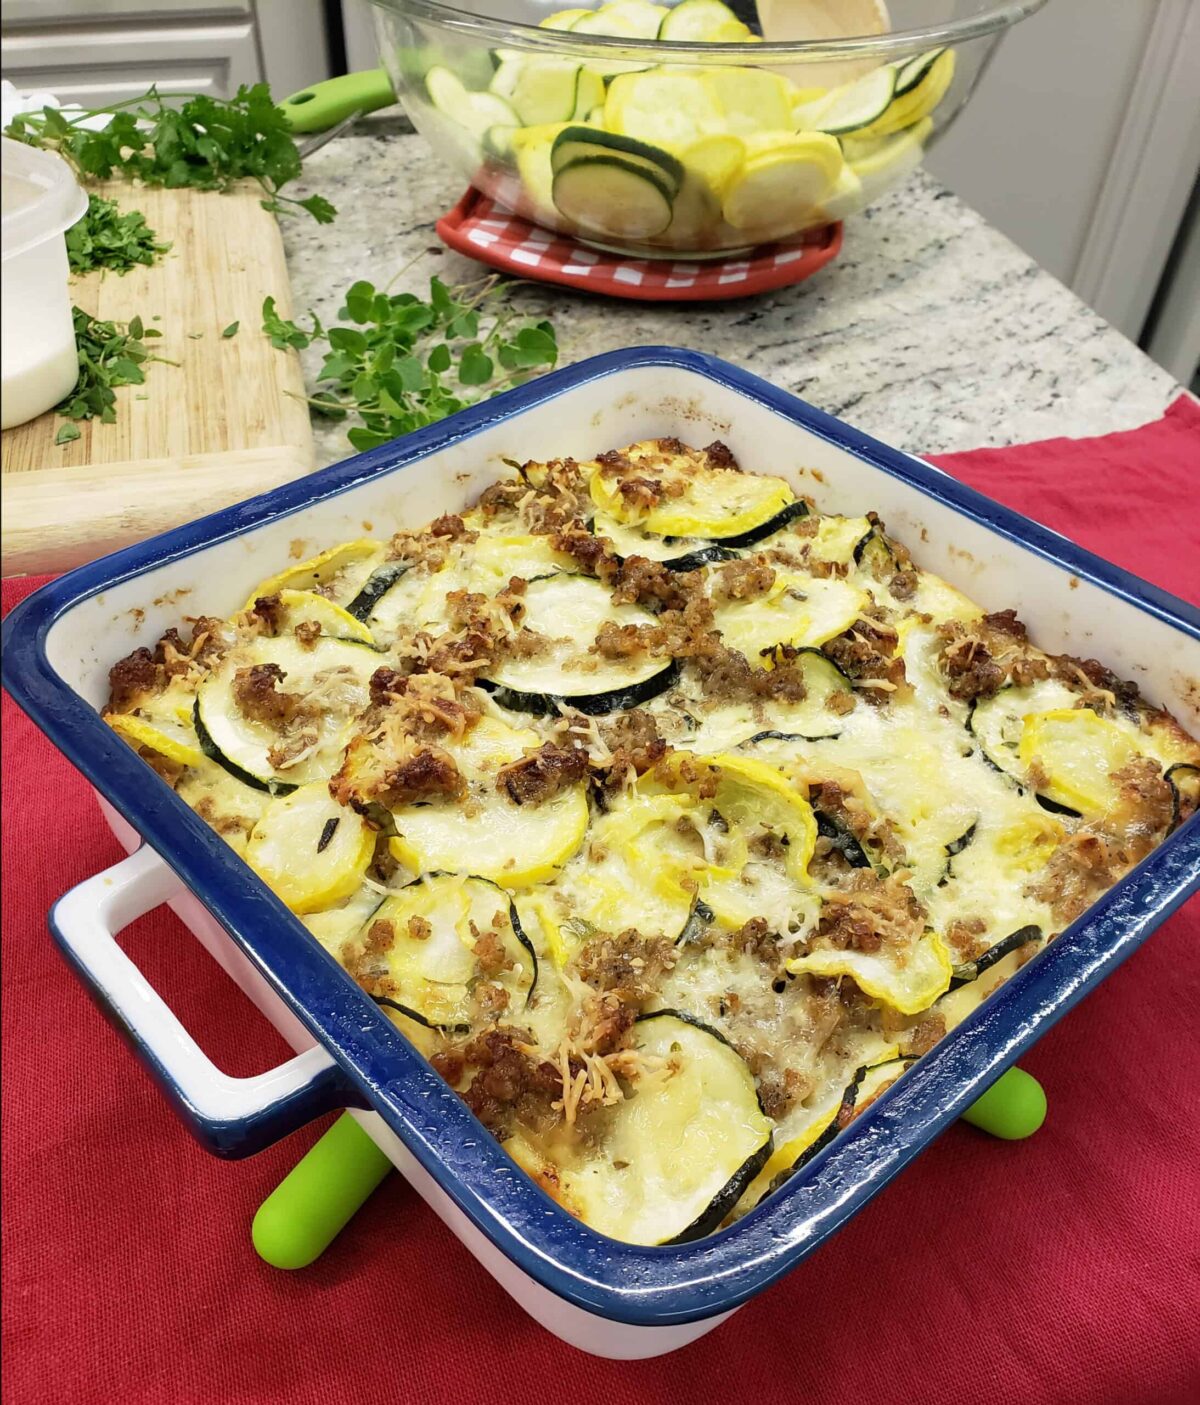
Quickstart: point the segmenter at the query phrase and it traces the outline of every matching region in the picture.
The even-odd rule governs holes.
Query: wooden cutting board
[[[72,301],[100,319],[127,322],[135,315],[164,334],[149,345],[180,366],[149,363],[144,385],[117,389],[116,424],[82,421],[80,439],[60,447],[53,441],[64,420],[52,412],[4,432],[0,441],[3,571],[5,575],[61,571],[299,476],[312,469],[313,441],[297,354],[276,350],[261,332],[262,300],[271,294],[283,316],[291,316],[290,292],[281,236],[275,217],[261,208],[256,184],[227,193],[134,189],[125,183],[96,186],[97,192],[144,213],[148,223],[173,248],[158,264],[123,275],[94,273],[72,281]],[[222,330],[237,321],[238,335],[223,339]]]

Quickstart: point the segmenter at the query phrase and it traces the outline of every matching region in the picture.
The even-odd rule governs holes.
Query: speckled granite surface
[[[531,284],[514,292],[516,304],[531,315],[553,318],[564,364],[609,349],[652,343],[677,345],[720,354],[906,451],[939,452],[1065,435],[1080,436],[1131,428],[1159,416],[1179,390],[1168,375],[959,200],[921,173],[848,225],[840,258],[802,286],[729,303],[665,305],[623,303]],[[483,273],[485,268],[440,247],[433,222],[461,196],[461,181],[440,165],[419,136],[380,133],[339,138],[307,159],[304,186],[325,193],[340,210],[335,224],[322,227],[302,218],[283,221],[295,305],[333,319],[345,288],[358,277],[383,285],[425,248],[437,249],[396,282],[396,290],[418,289],[432,271],[455,282]],[[315,420],[319,464],[348,456],[344,427]],[[320,357],[305,366],[310,378]]]

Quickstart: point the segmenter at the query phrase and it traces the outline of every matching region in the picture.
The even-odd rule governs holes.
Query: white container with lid
[[[69,274],[64,232],[84,215],[88,197],[65,162],[51,154],[10,139],[0,139],[2,196],[0,255],[3,285],[0,306],[0,426],[5,429],[26,422],[54,406],[71,391],[77,379],[78,367],[68,283]]]

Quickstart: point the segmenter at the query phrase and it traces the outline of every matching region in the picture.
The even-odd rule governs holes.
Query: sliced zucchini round
[[[446,1029],[470,1028],[473,1017],[472,989],[480,977],[477,956],[481,934],[491,931],[499,938],[507,965],[486,977],[504,987],[510,996],[509,1010],[517,1015],[528,1002],[537,982],[537,959],[512,900],[497,886],[477,876],[429,875],[407,886],[385,901],[370,920],[371,950],[383,973],[376,983],[401,1012],[430,1026]],[[379,928],[380,923],[390,924],[390,936]]]
[[[680,1243],[701,1237],[717,1227],[771,1153],[772,1125],[760,1108],[753,1079],[745,1063],[716,1031],[682,1011],[659,1011],[643,1017],[635,1027],[633,1048],[644,1066],[628,1095],[596,1118],[596,1141],[579,1141],[556,1159],[559,1201],[601,1234],[626,1242],[644,1244]],[[507,1143],[520,1163],[535,1172],[540,1160],[527,1141],[521,1151]]]
[[[756,599],[730,601],[715,608],[714,618],[725,644],[759,666],[768,666],[779,645],[800,648],[815,647],[850,628],[868,602],[864,591],[854,584],[837,576],[815,577],[799,572],[779,569],[770,592]]]
[[[368,681],[382,658],[370,645],[320,636],[311,648],[301,645],[293,636],[263,637],[233,652],[200,684],[195,701],[194,724],[202,751],[243,783],[276,794],[285,794],[310,781],[328,778],[337,768],[353,722],[369,703]],[[278,769],[268,755],[281,741],[278,731],[244,716],[234,696],[234,678],[238,668],[273,662],[284,672],[283,691],[319,695],[324,709],[307,724],[314,738],[301,760]]]
[[[242,607],[243,611],[252,609],[258,598],[271,596],[285,589],[311,592],[319,586],[327,598],[344,605],[354,598],[383,557],[385,548],[381,542],[368,540],[358,540],[333,546],[310,559],[287,568],[261,582],[251,593]]]
[[[833,1089],[812,1106],[800,1108],[798,1116],[789,1119],[788,1139],[777,1146],[745,1192],[738,1206],[739,1214],[745,1213],[817,1155],[861,1111],[884,1092],[916,1060],[891,1053],[871,1064],[858,1067],[849,1084],[842,1089]]]
[[[920,84],[927,76],[936,63],[946,51],[943,47],[926,51],[896,66],[895,97],[901,97]]]
[[[1008,686],[1000,688],[992,697],[975,699],[966,719],[967,729],[979,744],[982,755],[993,768],[1009,776],[1024,788],[1026,781],[1026,767],[1018,755],[1025,716],[1052,709],[1073,707],[1078,696],[1057,680],[1044,680],[1025,687]]]
[[[668,187],[672,198],[677,194],[684,177],[683,167],[675,157],[660,147],[588,126],[568,125],[556,136],[551,149],[551,166],[556,173],[576,160],[614,155],[631,164],[642,167],[660,182]]]
[[[871,953],[848,949],[818,948],[785,963],[792,975],[805,973],[821,977],[850,976],[863,992],[904,1014],[915,1014],[927,1008],[948,989],[953,974],[948,949],[935,933],[927,932],[905,952],[888,947]]]
[[[317,781],[271,801],[251,833],[245,855],[247,862],[294,913],[311,913],[337,905],[357,891],[375,850],[375,834],[360,816],[332,800],[326,782]]]
[[[852,684],[845,674],[819,649],[802,649],[792,664],[803,672],[807,694],[799,703],[767,698],[756,703],[740,702],[706,709],[695,731],[687,737],[687,745],[699,753],[709,753],[754,746],[757,753],[770,757],[772,742],[835,739],[843,729],[845,717],[830,705],[835,694],[845,695],[852,691]],[[794,747],[784,752],[785,758],[794,758]]]
[[[633,605],[614,605],[610,591],[595,579],[575,574],[563,573],[529,583],[525,595],[524,626],[548,640],[546,651],[533,657],[502,659],[488,671],[483,684],[502,690],[501,705],[535,713],[557,710],[557,702],[565,699],[581,710],[596,713],[643,700],[670,685],[678,669],[670,658],[641,654],[625,659],[607,659],[590,651],[602,626],[606,621],[619,625],[652,625],[655,617]]]
[[[583,842],[588,823],[587,786],[583,781],[536,806],[515,804],[496,786],[499,769],[540,745],[534,731],[512,728],[497,719],[484,716],[451,752],[467,785],[467,796],[410,805],[392,812],[396,833],[388,842],[393,856],[416,874],[434,871],[468,872],[510,888],[550,880]]]
[[[734,40],[751,34],[749,28],[739,20],[733,11],[719,0],[681,0],[662,19],[657,36],[661,40],[684,43],[699,42],[714,42],[713,36],[720,31],[726,39]]]
[[[581,67],[576,61],[565,59],[521,56],[504,60],[493,75],[491,93],[502,99],[525,127],[571,121],[579,112]],[[591,82],[585,82],[585,112],[595,101],[594,75],[589,75]]]
[[[339,960],[346,942],[359,936],[385,900],[385,895],[364,884],[343,903],[301,916],[303,925],[325,950]]]
[[[661,234],[670,225],[672,214],[672,192],[667,182],[647,165],[640,165],[619,156],[598,155],[577,158],[559,169],[553,177],[552,196],[555,208],[584,233],[603,238],[646,239]]]
[[[469,130],[475,137],[482,137],[489,128],[519,125],[521,120],[514,106],[494,92],[472,92],[450,70],[436,65],[427,72],[425,80],[426,91],[434,107]]]
[[[1172,791],[1172,811],[1167,833],[1173,833],[1185,817],[1185,812],[1193,814],[1200,805],[1200,765],[1185,761],[1172,764],[1164,771],[1164,778]]]
[[[944,49],[934,60],[910,85],[902,95],[898,93],[885,111],[872,122],[854,133],[858,137],[884,136],[899,132],[929,118],[945,96],[954,78],[956,63],[954,49]]]
[[[366,621],[372,614],[376,605],[381,598],[411,567],[411,563],[404,561],[386,562],[374,570],[357,593],[345,607],[348,614],[360,621]]]
[[[886,113],[895,95],[898,73],[893,65],[883,65],[848,83],[835,88],[823,97],[794,109],[792,113],[793,123],[798,130],[840,135],[860,132],[870,127]]]

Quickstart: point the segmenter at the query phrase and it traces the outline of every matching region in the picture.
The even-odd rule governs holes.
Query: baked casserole
[[[197,615],[114,665],[106,719],[247,862],[408,1036],[526,1171],[571,1213],[613,1238],[650,1245],[694,1239],[743,1214],[782,1182],[1194,811],[1200,798],[1200,747],[1173,719],[1096,661],[1039,651],[1011,609],[989,613],[917,563],[877,517],[823,514],[779,477],[743,471],[720,442],[698,450],[664,438],[580,461],[527,462],[487,489],[472,509],[381,540],[353,540],[281,566],[230,619]]]

